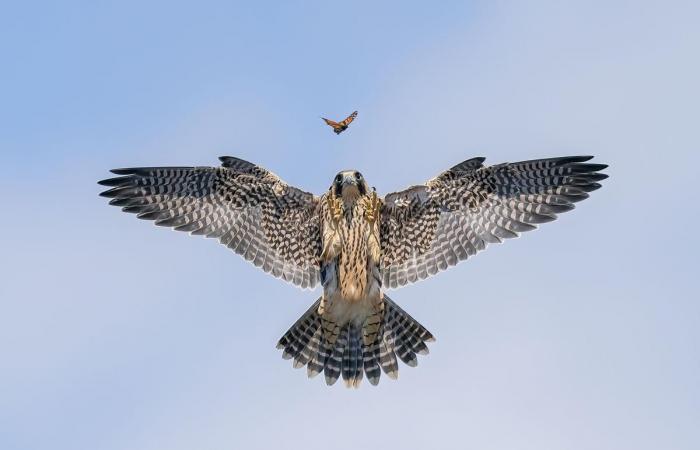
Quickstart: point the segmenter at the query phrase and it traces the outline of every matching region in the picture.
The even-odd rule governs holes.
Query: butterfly
[[[359,112],[355,111],[346,118],[340,122],[336,122],[322,117],[326,124],[332,127],[334,132],[337,134],[339,134],[347,129],[349,125],[356,117]]]

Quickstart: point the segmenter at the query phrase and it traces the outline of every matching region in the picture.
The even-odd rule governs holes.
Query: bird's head
[[[368,193],[369,187],[361,173],[355,170],[346,170],[338,173],[334,179],[330,189],[331,194],[338,198],[341,198],[345,204],[352,204],[358,199]]]

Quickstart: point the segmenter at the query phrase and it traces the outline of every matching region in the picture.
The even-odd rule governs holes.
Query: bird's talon
[[[340,220],[342,216],[342,201],[339,199],[332,196],[327,196],[327,202],[331,215],[333,221],[337,225]]]
[[[372,193],[365,200],[365,218],[369,223],[373,225],[376,221],[379,215],[381,204],[376,193],[376,190],[373,189]]]

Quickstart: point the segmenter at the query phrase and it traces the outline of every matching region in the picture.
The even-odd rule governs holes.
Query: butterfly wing
[[[334,132],[337,134],[339,134],[349,127],[347,126],[354,120],[358,113],[359,112],[355,111],[342,121],[341,122],[337,122],[321,117],[328,125],[332,127]]]
[[[340,127],[340,124],[334,121],[324,118],[321,119],[324,120],[326,124],[334,128],[334,129]]]
[[[357,117],[358,113],[358,111],[355,111],[351,114],[341,122],[340,123],[341,126],[347,128],[348,125]]]

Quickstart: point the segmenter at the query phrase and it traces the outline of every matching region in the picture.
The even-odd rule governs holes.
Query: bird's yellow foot
[[[364,201],[364,214],[365,220],[372,225],[376,222],[379,216],[381,207],[381,202],[378,197],[374,189],[371,194],[363,199]]]
[[[342,200],[332,195],[327,195],[327,204],[334,224],[338,224],[342,216],[343,211],[343,207]]]

